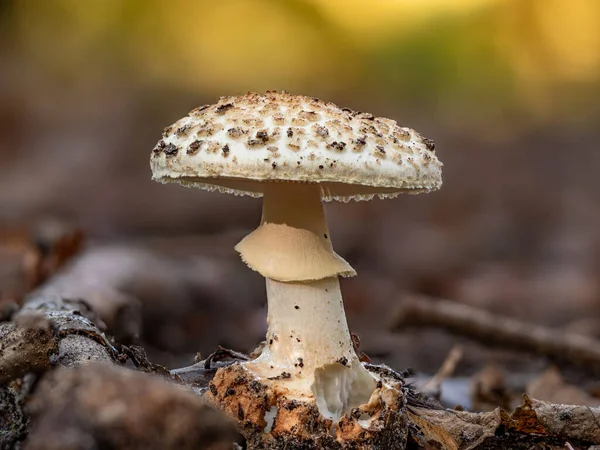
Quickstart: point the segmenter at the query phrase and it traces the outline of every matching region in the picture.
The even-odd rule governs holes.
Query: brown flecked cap
[[[266,182],[289,181],[320,184],[323,200],[368,200],[374,196],[393,197],[404,191],[415,193],[436,190],[442,185],[441,172],[442,164],[435,155],[433,142],[411,129],[398,126],[395,121],[349,110],[315,98],[268,91],[265,95],[250,93],[240,96],[222,97],[217,104],[197,108],[187,116],[166,129],[151,156],[153,179],[162,182],[175,182],[185,185],[241,195],[261,196]]]

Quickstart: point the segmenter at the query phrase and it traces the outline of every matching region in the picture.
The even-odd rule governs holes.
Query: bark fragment
[[[231,449],[232,443],[239,440],[235,425],[192,393],[154,376],[119,367],[111,364],[95,363],[71,369],[59,369],[47,374],[41,381],[29,404],[29,409],[34,424],[25,446],[25,450],[80,450],[107,448],[157,450],[214,449]]]
[[[29,372],[40,372],[48,369],[51,364],[51,357],[58,352],[58,345],[52,323],[41,314],[29,312],[19,315],[15,322],[0,323],[0,385],[9,381],[23,376]]]
[[[0,449],[4,450],[16,448],[25,437],[28,430],[29,419],[23,410],[23,396],[20,391],[23,389],[22,383],[0,386]]]

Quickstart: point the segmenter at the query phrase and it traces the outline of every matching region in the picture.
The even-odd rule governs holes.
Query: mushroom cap
[[[165,183],[169,182],[239,195],[262,196],[266,183],[273,182],[319,183],[323,200],[368,200],[377,195],[382,198],[394,197],[403,192],[417,193],[438,190],[442,184],[441,173],[442,164],[434,153],[434,143],[410,128],[399,127],[394,120],[375,117],[371,114],[357,112],[311,97],[267,91],[265,95],[250,93],[239,96],[221,97],[218,103],[197,108],[165,130],[163,136],[154,149],[150,161],[154,180]]]

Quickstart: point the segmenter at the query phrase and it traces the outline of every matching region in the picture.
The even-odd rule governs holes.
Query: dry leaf
[[[553,403],[562,404],[568,404],[592,406],[600,406],[600,399],[596,399],[592,397],[580,388],[565,382],[557,368],[551,367],[537,378],[529,383],[527,387],[527,392],[530,397]]]

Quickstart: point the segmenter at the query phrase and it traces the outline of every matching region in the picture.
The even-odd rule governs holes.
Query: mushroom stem
[[[245,365],[261,377],[280,380],[281,387],[288,389],[287,397],[314,398],[320,411],[324,416],[337,419],[350,408],[366,402],[374,390],[376,382],[361,364],[355,352],[347,324],[338,278],[334,276],[315,280],[304,280],[284,282],[266,278],[268,309],[268,329],[265,346],[260,357]],[[320,196],[319,185],[271,185],[265,192],[263,207],[262,225],[273,223],[282,224],[297,230],[307,230],[322,237],[333,253]]]
[[[321,187],[317,184],[295,183],[270,183],[265,188],[263,200],[261,224],[271,223],[287,225],[294,228],[308,230],[322,237],[331,244],[327,227],[323,205],[321,199]]]
[[[262,222],[260,226],[236,245],[236,249],[249,267],[257,271],[266,278],[284,282],[309,281],[338,276],[353,276],[357,273],[346,261],[334,252],[328,231],[321,199],[320,186],[306,183],[279,183],[265,185]]]
[[[345,366],[357,359],[350,336],[346,321],[338,278],[334,277],[311,282],[280,282],[266,278],[268,306],[268,328],[265,348],[261,357],[267,358],[277,371],[283,370],[300,378],[309,378],[316,368],[337,362]]]

